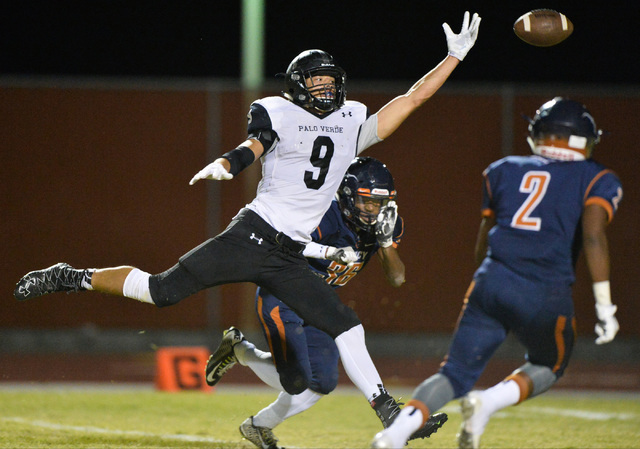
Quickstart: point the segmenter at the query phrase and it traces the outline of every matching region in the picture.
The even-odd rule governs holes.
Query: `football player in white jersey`
[[[248,138],[240,145],[209,164],[194,176],[190,185],[202,179],[229,180],[257,159],[261,159],[263,176],[254,200],[240,211],[222,233],[204,242],[181,257],[178,263],[166,271],[153,275],[130,265],[98,269],[76,269],[64,263],[28,273],[17,284],[13,295],[20,301],[54,292],[92,290],[131,298],[161,307],[172,305],[201,290],[228,283],[252,282],[266,289],[290,307],[307,323],[334,337],[346,373],[373,406],[386,428],[399,412],[398,404],[387,392],[366,348],[363,327],[354,311],[343,304],[332,288],[310,270],[304,255],[323,257],[305,246],[328,208],[353,158],[370,146],[390,136],[410,114],[437,92],[475,43],[481,18],[465,12],[460,33],[455,34],[447,23],[443,24],[449,54],[404,94],[392,99],[375,114],[369,116],[366,106],[358,102],[346,100],[346,74],[325,51],[305,50],[293,60],[286,71],[284,97],[269,97],[253,102],[248,117]],[[343,252],[335,252],[339,261],[348,263]]]

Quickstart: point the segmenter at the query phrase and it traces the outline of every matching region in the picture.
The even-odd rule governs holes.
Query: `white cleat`
[[[473,425],[473,420],[478,417],[478,413],[482,406],[480,395],[475,392],[470,392],[461,399],[461,405],[462,423],[459,432],[457,436],[459,449],[480,449],[480,440],[481,434],[474,432]]]
[[[371,449],[391,449],[395,448],[392,440],[389,434],[385,430],[377,433],[374,437],[370,446]]]

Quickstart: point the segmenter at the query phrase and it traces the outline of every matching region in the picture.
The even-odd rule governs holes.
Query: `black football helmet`
[[[556,97],[541,106],[536,112],[534,118],[529,120],[529,131],[530,135],[527,139],[533,153],[539,155],[554,159],[567,160],[578,160],[590,158],[594,147],[599,141],[602,131],[597,128],[593,117],[583,104],[561,97]]]
[[[344,104],[346,97],[346,72],[337,65],[331,55],[321,50],[314,49],[304,51],[291,61],[285,74],[285,89],[282,94],[297,105],[308,108],[314,108],[323,113],[331,112],[339,108]],[[335,78],[335,85],[329,84],[308,88],[305,79],[317,75],[327,75]]]
[[[337,195],[341,211],[346,220],[358,229],[368,232],[372,232],[377,219],[377,215],[370,214],[357,207],[358,202],[371,201],[379,201],[380,209],[386,206],[388,202],[395,199],[397,195],[394,185],[394,180],[386,165],[371,157],[357,157],[351,163],[338,190]]]

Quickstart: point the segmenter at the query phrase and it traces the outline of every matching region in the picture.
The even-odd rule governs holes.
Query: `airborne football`
[[[548,9],[538,9],[526,13],[518,18],[514,24],[513,29],[515,34],[523,41],[531,45],[541,47],[549,47],[558,44],[566,39],[572,34],[574,27],[572,22],[563,14],[554,10]]]

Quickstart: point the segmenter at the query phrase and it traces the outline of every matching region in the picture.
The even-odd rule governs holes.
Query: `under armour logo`
[[[342,112],[342,116],[344,117],[348,116],[347,115],[351,117],[352,116],[352,112],[350,111],[348,112]]]
[[[254,239],[258,241],[258,244],[261,244],[263,240],[263,238],[259,238],[255,236],[255,233],[252,233],[250,237],[250,239]]]

